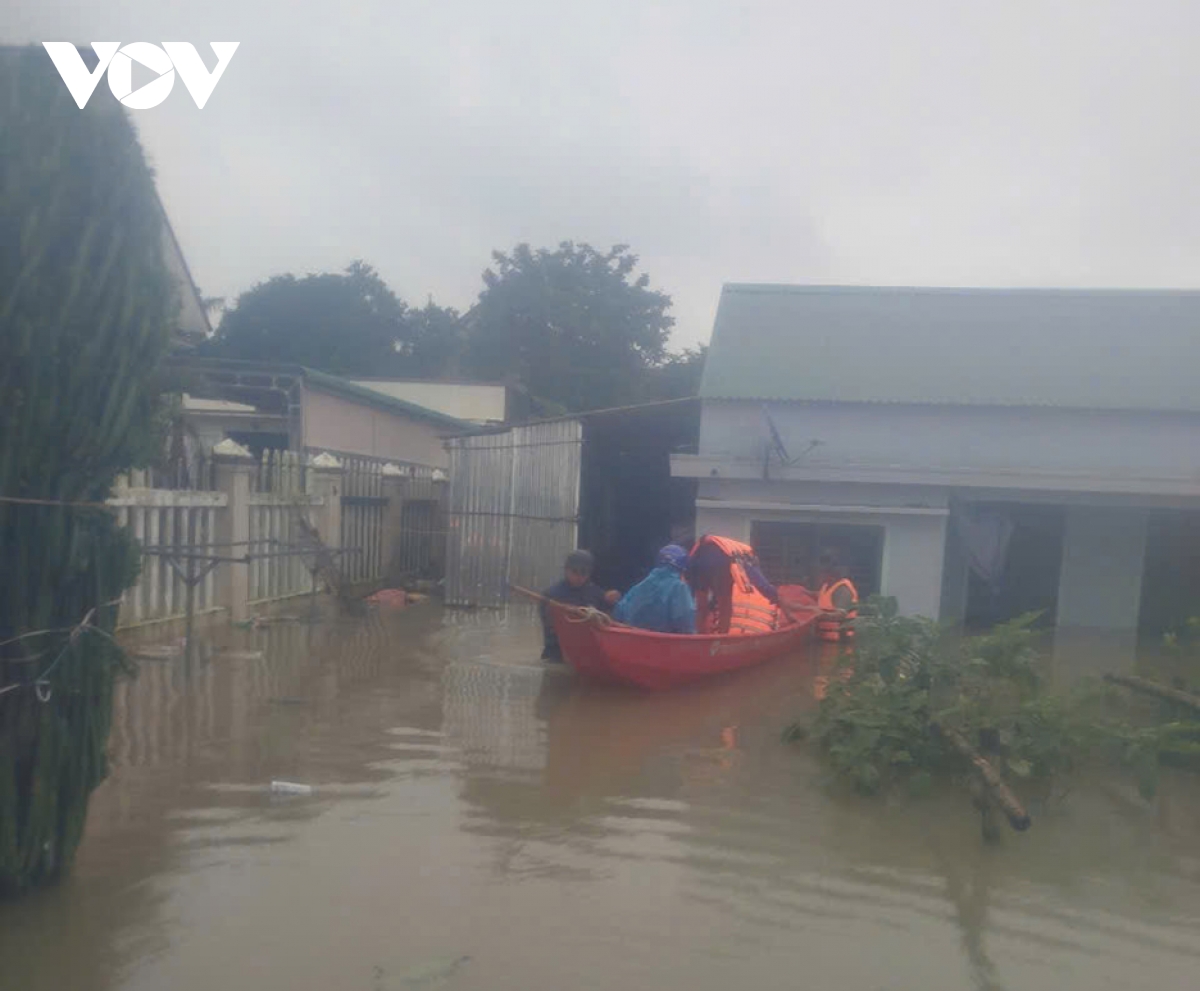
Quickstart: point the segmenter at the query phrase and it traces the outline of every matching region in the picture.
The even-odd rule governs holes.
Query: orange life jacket
[[[751,546],[725,537],[706,534],[702,536],[693,549],[692,553],[704,543],[710,543],[716,546],[721,550],[732,560],[739,558],[755,558],[755,552]]]
[[[732,591],[731,613],[729,633],[766,633],[775,629],[777,620],[777,608],[757,590],[749,580],[740,564],[734,561],[731,565],[734,581]]]
[[[844,617],[837,615],[838,608],[835,604],[834,593],[843,588],[850,592],[854,604],[860,600],[857,591],[850,579],[842,579],[836,582],[823,585],[818,593],[818,606],[824,614],[818,620],[817,628],[819,637],[823,640],[833,642],[853,638],[855,632],[847,624],[856,617],[857,613],[854,609],[847,610]]]
[[[740,634],[770,632],[776,628],[778,609],[754,587],[743,568],[742,561],[755,559],[753,548],[746,544],[725,537],[706,535],[697,542],[693,552],[704,543],[711,543],[722,551],[729,560],[729,573],[731,580],[731,596],[728,633]],[[698,624],[698,631],[709,632],[723,632],[719,619],[704,606],[703,611],[703,622]]]

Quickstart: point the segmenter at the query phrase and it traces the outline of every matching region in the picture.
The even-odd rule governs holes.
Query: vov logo
[[[160,46],[146,42],[91,42],[99,62],[91,71],[74,44],[69,42],[42,42],[79,108],[83,110],[106,71],[111,91],[123,105],[131,109],[148,109],[160,105],[172,91],[177,72],[199,109],[203,109],[240,43],[236,42],[209,42],[217,58],[216,68],[210,73],[192,44],[184,42],[162,42]],[[157,78],[133,90],[133,66],[135,62],[156,74]]]

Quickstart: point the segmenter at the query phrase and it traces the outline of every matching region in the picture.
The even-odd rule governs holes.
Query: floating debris
[[[233,660],[261,660],[264,656],[264,652],[260,650],[221,649],[214,652],[214,658]]]
[[[383,589],[367,597],[366,601],[372,605],[395,609],[404,608],[409,604],[409,594],[402,589]]]
[[[273,794],[293,796],[311,796],[314,792],[314,788],[310,785],[292,782],[273,780],[270,784],[270,790]]]
[[[404,988],[417,989],[432,989],[444,983],[463,965],[471,959],[468,954],[455,957],[436,958],[413,968],[401,975],[400,980]]]

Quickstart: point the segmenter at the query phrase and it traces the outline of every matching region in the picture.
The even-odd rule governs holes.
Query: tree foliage
[[[423,308],[408,307],[370,265],[356,261],[342,273],[276,276],[243,293],[225,314],[215,335],[201,350],[209,356],[299,364],[343,376],[428,378],[461,377],[509,383],[523,393],[530,410],[545,415],[696,395],[706,350],[703,346],[671,354],[665,347],[672,324],[670,296],[650,288],[648,275],[636,273],[638,258],[620,244],[604,253],[588,245],[565,242],[554,251],[519,245],[509,253],[495,252],[477,302],[466,316],[429,300]]]
[[[356,260],[344,272],[309,275],[299,278],[291,274],[276,276],[241,294],[232,309],[225,314],[213,338],[203,350],[210,356],[298,364],[341,375],[383,375],[398,367],[398,349],[410,340],[406,306],[371,266]]]
[[[899,616],[894,599],[875,597],[860,607],[855,650],[845,656],[819,708],[811,733],[836,775],[863,792],[875,793],[903,781],[922,783],[937,774],[964,774],[963,758],[943,731],[953,731],[977,747],[1010,782],[1064,791],[1071,776],[1091,764],[1122,768],[1134,774],[1144,795],[1153,794],[1160,760],[1200,756],[1200,723],[1183,721],[1138,725],[1113,689],[1096,682],[1084,682],[1067,691],[1052,691],[1042,677],[1032,614],[1001,625],[983,636],[964,638],[952,635],[927,618]]]
[[[509,253],[494,252],[493,265],[483,275],[485,287],[470,315],[467,358],[473,374],[513,378],[524,383],[532,395],[570,410],[593,409],[639,401],[645,373],[665,358],[667,338],[674,321],[668,312],[672,300],[665,293],[651,289],[649,275],[636,273],[638,258],[623,244],[602,252],[586,244],[562,243],[555,251],[520,244]]]
[[[667,354],[661,361],[646,368],[642,382],[642,397],[644,401],[679,399],[698,395],[704,366],[707,355],[707,344],[693,348],[685,348],[682,352]]]
[[[79,111],[40,48],[0,49],[0,318],[0,496],[0,556],[8,578],[0,586],[0,688],[10,689],[0,696],[0,892],[18,890],[54,877],[69,863],[80,838],[90,793],[103,776],[113,676],[121,656],[106,636],[116,622],[115,600],[137,574],[137,548],[109,512],[77,505],[106,499],[117,473],[157,456],[163,440],[157,368],[170,340],[179,307],[163,253],[164,223],[151,175],[132,125],[117,101],[95,97]],[[96,628],[74,638],[33,632],[73,627],[89,614]]]

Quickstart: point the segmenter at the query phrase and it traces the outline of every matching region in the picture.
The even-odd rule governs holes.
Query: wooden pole
[[[186,576],[185,580],[186,610],[185,639],[184,651],[185,665],[190,666],[193,655],[195,601],[196,586],[199,580],[195,572],[195,560],[190,556],[186,562]],[[190,553],[194,552],[195,544],[196,518],[196,510],[191,507],[185,510],[187,514],[187,545]]]
[[[1104,676],[1106,681],[1146,694],[1177,703],[1200,712],[1200,696],[1187,692],[1165,686],[1151,680],[1131,675],[1109,674]]]
[[[1024,831],[1031,826],[1031,818],[991,764],[975,750],[960,733],[954,730],[939,727],[935,725],[960,754],[972,763],[978,772],[991,797],[1006,815],[1011,826],[1018,831]]]
[[[608,613],[586,607],[576,606],[567,603],[557,602],[529,589],[510,583],[509,588],[517,593],[541,604],[553,604],[586,619],[595,613],[607,621],[606,625],[621,627],[628,626],[612,618]]]

